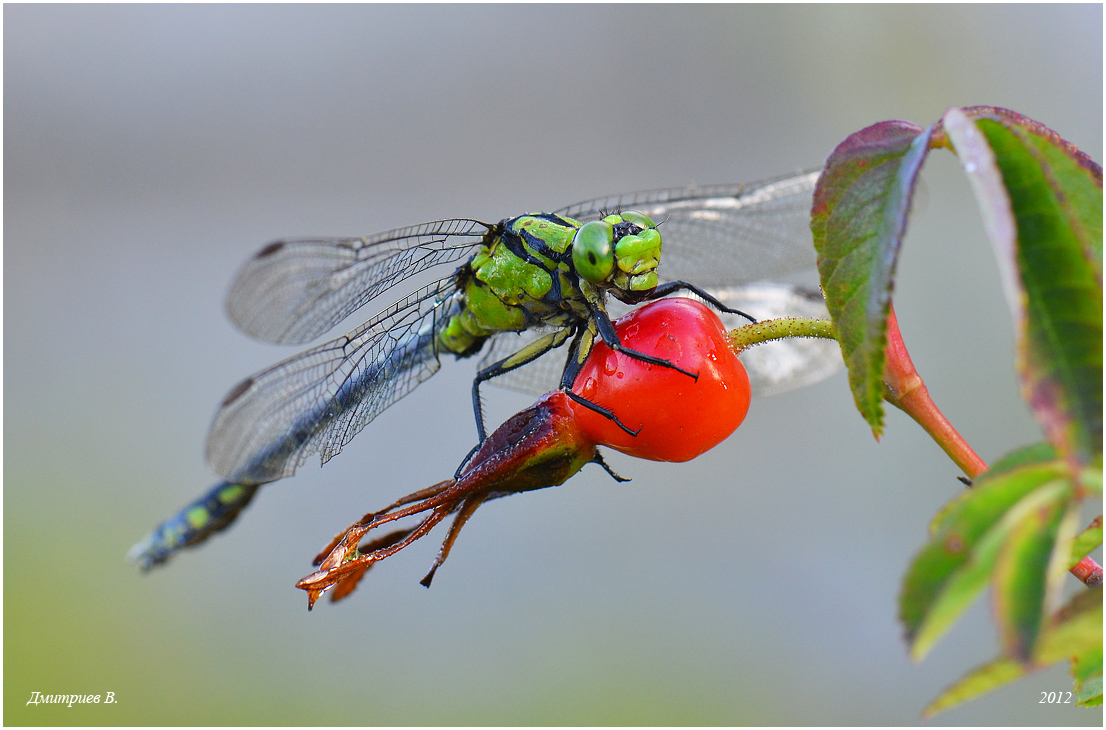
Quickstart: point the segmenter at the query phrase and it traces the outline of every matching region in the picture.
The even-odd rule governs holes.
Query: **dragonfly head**
[[[661,251],[661,237],[655,223],[642,213],[635,211],[623,211],[583,225],[575,233],[572,248],[573,261],[577,274],[593,284],[608,287],[621,299],[636,299],[653,291],[658,283],[656,271]]]

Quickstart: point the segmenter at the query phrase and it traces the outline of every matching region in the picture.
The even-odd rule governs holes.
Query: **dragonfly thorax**
[[[580,226],[579,221],[550,214],[536,213],[502,221],[488,234],[482,247],[457,273],[457,289],[462,295],[463,307],[447,321],[440,334],[440,342],[446,350],[462,356],[476,352],[488,336],[501,332],[521,331],[535,325],[561,326],[586,316],[587,312],[579,286],[580,280],[572,265],[572,242]]]

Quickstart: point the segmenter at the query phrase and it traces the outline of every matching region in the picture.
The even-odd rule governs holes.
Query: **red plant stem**
[[[988,466],[969,445],[934,404],[925,385],[920,383],[919,378],[919,385],[911,389],[897,400],[891,402],[912,417],[937,443],[945,452],[971,479],[987,470]]]
[[[964,472],[968,477],[974,478],[988,469],[987,465],[944,416],[932,400],[921,377],[916,371],[899,331],[896,315],[892,306],[888,318],[885,382],[888,389],[886,400],[902,410],[917,422]]]
[[[987,465],[948,421],[933,402],[921,377],[916,371],[901,336],[893,306],[888,317],[885,382],[888,390],[885,399],[905,412],[918,423],[965,473],[969,477],[974,479],[987,470]],[[1085,557],[1069,571],[1090,588],[1103,583],[1103,568],[1091,557]]]
[[[1103,580],[1103,568],[1096,561],[1089,557],[1084,557],[1081,561],[1071,568],[1070,572],[1082,581],[1089,587],[1094,587],[1102,584]]]

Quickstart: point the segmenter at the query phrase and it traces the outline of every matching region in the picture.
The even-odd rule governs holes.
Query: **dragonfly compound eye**
[[[647,216],[637,211],[628,210],[624,211],[620,214],[622,219],[627,222],[632,223],[642,229],[651,229],[656,228],[655,223]]]
[[[655,228],[647,228],[637,234],[622,236],[615,245],[616,262],[619,269],[624,272],[631,275],[639,275],[653,270],[658,266],[661,249],[661,236]]]
[[[592,221],[581,226],[574,237],[573,246],[573,263],[578,274],[586,280],[594,284],[600,283],[606,280],[614,269],[614,229],[610,223],[603,221]]]

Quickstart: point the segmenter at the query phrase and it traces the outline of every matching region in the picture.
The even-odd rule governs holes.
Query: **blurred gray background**
[[[4,708],[8,724],[911,724],[940,689],[998,651],[984,598],[920,666],[909,662],[896,618],[898,584],[936,509],[959,492],[958,471],[912,422],[894,411],[878,444],[854,410],[843,374],[809,389],[756,402],[738,434],[694,462],[677,466],[609,457],[632,482],[620,486],[590,467],[560,488],[496,501],[477,512],[429,592],[419,585],[442,531],[378,566],[348,602],[307,612],[305,595],[292,587],[330,536],[369,509],[449,476],[472,443],[471,362],[453,363],[378,420],[322,471],[311,461],[296,478],[266,488],[232,531],[145,577],[122,558],[133,541],[216,481],[203,462],[203,442],[216,405],[237,380],[293,352],[237,334],[223,316],[223,296],[236,268],[261,245],[283,236],[365,234],[442,217],[495,219],[609,193],[694,183],[749,181],[819,165],[843,137],[878,120],[900,118],[927,125],[951,105],[1000,104],[1043,122],[1102,160],[1102,6],[402,6],[5,6],[4,11],[4,516]],[[939,151],[926,164],[928,204],[910,226],[895,299],[905,337],[936,401],[987,461],[1040,437],[1015,385],[1012,333],[992,256],[954,157]],[[1071,689],[1065,668],[1057,666],[937,718],[936,724],[1102,724],[1102,712],[1038,704],[1041,691]],[[31,693],[116,693],[117,705],[25,707]],[[488,388],[489,421],[497,422],[532,399]]]

